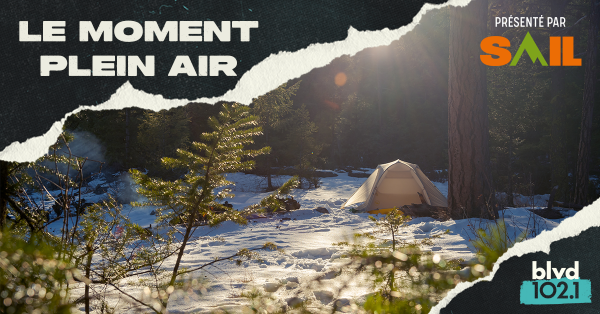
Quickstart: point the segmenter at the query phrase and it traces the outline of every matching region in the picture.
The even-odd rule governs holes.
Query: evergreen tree
[[[530,63],[523,63],[516,67],[491,67],[488,71],[488,87],[490,134],[490,146],[493,169],[494,182],[497,189],[507,192],[507,206],[514,206],[513,195],[517,188],[517,182],[529,179],[529,174],[538,172],[542,165],[538,162],[532,162],[522,157],[521,149],[530,149],[539,143],[539,137],[533,137],[529,134],[531,128],[543,129],[542,121],[543,117],[539,112],[539,107],[544,99],[544,92],[548,87],[548,80],[538,73],[536,66]],[[518,34],[511,45],[514,53],[518,47],[517,39],[521,40],[526,32],[522,31]],[[543,150],[538,149],[537,154],[544,154]],[[540,186],[547,187],[541,181]],[[545,171],[550,171],[546,167]]]
[[[289,87],[285,84],[270,92],[253,100],[252,112],[257,118],[258,123],[262,128],[264,133],[264,137],[260,143],[274,148],[275,151],[279,151],[278,146],[282,144],[277,145],[273,145],[273,139],[276,135],[275,133],[285,127],[289,123],[294,123],[293,120],[287,120],[288,115],[292,110],[293,103],[292,96],[294,96],[299,87],[299,81],[297,83]],[[264,168],[267,179],[267,190],[273,190],[272,179],[272,157],[270,154],[264,157]]]
[[[203,142],[192,142],[192,151],[179,149],[177,158],[164,157],[162,161],[164,167],[185,169],[187,173],[178,179],[171,181],[150,177],[138,170],[131,170],[133,178],[141,187],[138,192],[148,198],[148,204],[159,206],[157,213],[159,225],[164,225],[174,221],[181,221],[186,225],[182,241],[177,251],[177,257],[168,286],[174,286],[177,276],[181,274],[180,267],[182,256],[199,220],[205,220],[211,225],[216,225],[224,221],[233,221],[237,223],[247,223],[244,214],[220,203],[224,198],[233,197],[229,189],[215,190],[233,184],[224,177],[226,173],[237,172],[251,169],[254,165],[254,161],[249,159],[269,152],[268,147],[256,150],[246,149],[244,147],[253,143],[253,137],[262,133],[254,116],[249,115],[248,108],[240,105],[224,105],[218,117],[211,117],[208,123],[214,131],[202,135]],[[268,207],[273,208],[285,206],[276,196],[290,191],[295,185],[295,178],[287,183],[275,193],[252,209]],[[165,308],[167,300],[162,300]]]
[[[18,196],[19,191],[23,186],[24,180],[18,180],[18,177],[24,175],[23,170],[27,167],[28,163],[22,163],[20,164],[15,162],[1,161],[0,159],[0,230],[3,230],[7,225],[7,217],[10,208],[11,209],[16,212],[21,219],[26,221],[32,230],[34,225],[33,220],[28,213],[22,210],[15,200]]]
[[[557,67],[553,67],[550,77],[551,82],[549,91],[551,112],[550,113],[550,135],[551,139],[550,143],[551,181],[551,187],[558,186],[558,190],[556,193],[558,198],[565,198],[569,190],[569,176],[568,151],[569,151],[567,131],[568,129],[567,116],[570,110],[567,97],[566,75],[567,69],[562,66]],[[571,0],[552,0],[550,3],[550,16],[565,16],[566,5]],[[548,27],[551,34],[561,30],[553,27]]]
[[[295,149],[285,151],[294,156],[290,156],[289,160],[295,160],[296,166],[300,171],[301,176],[308,184],[308,188],[314,187],[317,188],[319,184],[319,179],[315,174],[315,169],[316,165],[321,163],[320,154],[324,146],[317,142],[314,136],[318,129],[313,121],[311,123],[308,109],[304,105],[293,111],[293,123],[291,124],[287,133],[287,139],[288,143],[294,143]]]
[[[574,202],[579,204],[586,205],[589,203],[588,195],[589,183],[589,168],[591,153],[591,142],[593,114],[595,95],[594,87],[597,80],[597,46],[596,39],[600,22],[600,4],[595,0],[591,0],[589,17],[590,21],[587,43],[587,50],[585,58],[585,77],[580,139],[577,164],[576,181],[576,186]]]
[[[140,119],[140,123],[137,132],[136,144],[137,156],[145,161],[138,161],[136,164],[144,165],[152,174],[165,175],[161,166],[161,157],[175,157],[177,149],[186,149],[189,143],[189,118],[185,107],[168,110],[162,110],[158,112],[145,111]]]
[[[375,159],[374,153],[378,148],[375,133],[369,131],[376,127],[378,119],[373,113],[375,110],[375,105],[353,94],[341,105],[342,111],[338,117],[336,127],[337,142],[340,147],[341,160],[343,164],[362,167],[366,166],[365,161]]]

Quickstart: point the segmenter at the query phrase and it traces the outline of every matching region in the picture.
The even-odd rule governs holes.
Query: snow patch
[[[329,259],[337,250],[336,248],[316,248],[314,249],[306,249],[293,253],[290,254],[293,256],[299,258],[305,258],[309,259],[316,258],[325,258]]]

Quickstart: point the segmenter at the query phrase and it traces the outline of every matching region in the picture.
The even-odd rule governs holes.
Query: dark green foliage
[[[453,288],[459,281],[464,280],[457,272],[461,267],[455,262],[442,260],[439,255],[434,255],[430,252],[422,252],[416,243],[411,244],[401,241],[396,241],[396,235],[410,218],[403,215],[396,209],[380,219],[371,218],[376,224],[376,232],[372,234],[356,234],[354,244],[340,243],[338,245],[351,247],[348,255],[353,261],[347,265],[343,271],[360,272],[367,272],[370,276],[375,293],[368,297],[362,307],[370,313],[428,313],[433,306],[443,297],[448,290]],[[380,240],[373,235],[392,234],[392,244],[387,240]]]
[[[177,149],[187,149],[190,135],[189,130],[189,116],[186,107],[169,110],[162,110],[158,112],[146,111],[142,114],[136,136],[136,148],[139,155],[144,156],[145,167],[151,170],[151,175],[156,176],[158,175],[163,177],[168,176],[169,172],[165,172],[163,167],[161,167],[161,158],[166,157],[175,157]],[[175,172],[176,175],[181,173]]]
[[[134,164],[133,160],[136,155],[133,150],[125,150],[128,143],[126,140],[127,130],[129,127],[129,138],[131,146],[135,146],[134,142],[136,134],[135,131],[139,125],[143,112],[141,109],[129,108],[124,110],[88,111],[82,111],[68,118],[65,124],[65,128],[69,130],[76,130],[89,132],[98,138],[106,148],[106,160],[120,167],[132,166]]]
[[[160,159],[165,156],[174,157],[178,148],[186,148],[189,143],[190,135],[190,120],[187,106],[168,110],[162,110],[158,112],[133,108],[116,111],[83,111],[68,119],[65,128],[73,130],[87,131],[96,136],[105,147],[106,151],[105,160],[114,168],[121,170],[133,167],[147,169],[156,175],[169,176],[171,172],[165,172],[160,163]]]
[[[159,178],[153,178],[135,169],[130,170],[133,178],[141,187],[138,192],[148,198],[148,204],[159,206],[158,211],[159,222],[165,223],[177,217],[186,222],[194,216],[193,220],[201,217],[212,225],[228,220],[233,220],[237,222],[245,222],[240,213],[220,204],[223,199],[231,196],[229,189],[224,189],[217,193],[213,193],[214,189],[224,187],[233,183],[224,178],[226,173],[248,170],[253,167],[254,161],[250,159],[268,152],[268,147],[256,150],[248,150],[243,147],[253,143],[253,137],[262,133],[261,129],[256,125],[255,118],[249,115],[247,108],[239,105],[225,106],[218,117],[211,117],[208,123],[214,131],[202,134],[202,142],[195,142],[191,144],[193,150],[189,151],[182,149],[177,150],[178,158],[164,157],[162,161],[163,166],[168,169],[183,169],[188,172],[173,181]],[[213,209],[218,209],[224,212],[217,215]]]
[[[225,221],[231,221],[241,224],[246,224],[246,215],[265,208],[276,209],[286,208],[281,199],[282,195],[289,193],[297,184],[296,177],[289,181],[264,200],[244,211],[238,211],[221,204],[221,200],[233,196],[226,187],[233,183],[226,179],[225,174],[250,170],[254,165],[253,158],[269,152],[269,147],[254,150],[244,148],[253,143],[253,137],[261,134],[261,128],[257,125],[256,118],[249,114],[247,107],[234,104],[224,106],[218,116],[209,118],[208,123],[213,132],[202,133],[201,142],[192,142],[190,151],[178,149],[176,158],[164,157],[161,162],[166,169],[184,169],[186,173],[173,181],[159,178],[153,178],[135,169],[131,170],[132,177],[140,187],[137,191],[148,199],[146,204],[158,206],[157,219],[159,226],[168,228],[170,223],[176,221],[185,225],[183,240],[174,251],[177,255],[177,259],[166,286],[175,287],[177,277],[192,270],[180,270],[179,266],[188,241],[192,237],[198,223],[203,222],[215,226]],[[243,250],[228,258],[215,260],[215,262],[237,258],[252,258],[251,250]],[[162,309],[167,309],[168,295],[161,300]],[[268,244],[263,247],[271,250],[274,245]],[[214,264],[210,262],[194,270]]]
[[[0,301],[0,312],[8,314],[29,313],[69,313],[73,304],[69,302],[67,283],[73,283],[77,280],[84,280],[80,271],[72,266],[68,260],[63,260],[56,257],[55,247],[39,236],[30,236],[28,240],[24,240],[22,235],[16,235],[7,229],[0,233]]]
[[[279,212],[288,211],[292,209],[287,205],[292,203],[293,199],[285,196],[290,193],[292,189],[298,187],[299,183],[298,177],[294,176],[289,180],[282,185],[276,190],[268,196],[264,198],[257,204],[247,209],[250,211],[263,209],[269,212]]]
[[[521,233],[513,242],[508,235],[504,221],[500,221],[497,223],[491,223],[487,225],[487,230],[481,229],[476,230],[475,239],[471,241],[472,244],[476,250],[479,262],[484,266],[486,270],[491,271],[493,266],[500,256],[502,256],[511,246],[526,239],[526,232]]]
[[[5,293],[10,297],[2,296],[4,306],[9,307],[3,313],[22,312],[26,309],[30,314],[33,305],[44,313],[67,313],[72,304],[84,303],[86,313],[90,312],[91,305],[110,311],[104,301],[106,296],[103,292],[109,285],[118,290],[117,282],[172,255],[169,239],[163,238],[133,223],[121,212],[121,208],[109,194],[107,200],[95,204],[87,203],[81,196],[85,188],[84,183],[87,179],[85,167],[93,162],[85,157],[73,155],[69,145],[74,136],[63,132],[55,144],[50,147],[49,153],[33,163],[21,164],[9,164],[9,182],[13,182],[8,191],[9,214],[16,218],[8,221],[4,238],[0,239],[1,277],[7,281],[0,283],[0,293],[6,286]],[[84,283],[84,290],[76,300],[69,300],[67,285],[77,283]],[[59,230],[48,230],[50,223],[60,221],[62,226]],[[43,196],[41,201],[36,201],[30,191],[35,191]],[[50,194],[49,189],[61,191]],[[49,200],[53,202],[51,210],[48,205]],[[99,259],[92,264],[93,257]]]
[[[396,246],[397,242],[396,237],[401,227],[405,226],[406,222],[410,221],[410,217],[405,215],[395,207],[386,215],[381,218],[377,219],[372,216],[369,216],[369,219],[374,222],[377,228],[376,232],[380,234],[391,234],[392,238],[392,251],[395,251]]]
[[[372,114],[378,109],[375,105],[357,97],[356,95],[351,95],[341,106],[342,110],[336,122],[336,129],[339,145],[339,153],[342,157],[342,163],[357,166],[366,166],[370,164],[370,160],[376,159],[376,155],[384,148],[380,147],[378,132],[365,132],[365,130],[374,130],[378,129],[380,121]]]
[[[446,292],[454,287],[460,279],[457,275],[452,264],[433,256],[429,253],[422,252],[416,247],[409,246],[396,251],[391,255],[385,252],[380,255],[363,257],[361,265],[364,269],[369,269],[376,283],[385,283],[392,274],[398,279],[397,286],[392,288],[389,284],[383,284],[378,292],[368,298],[363,306],[369,313],[428,313],[431,309],[442,297]]]
[[[0,161],[0,230],[4,229],[7,225],[7,221],[9,213],[16,218],[16,223],[22,222],[27,224],[30,229],[32,230],[39,225],[38,221],[46,218],[37,211],[33,212],[31,211],[23,210],[23,198],[18,196],[25,185],[31,183],[32,179],[25,170],[32,165],[29,163],[18,163],[14,162]]]
[[[258,158],[258,167],[261,174],[264,173],[267,180],[267,190],[273,190],[272,179],[273,172],[272,167],[283,166],[285,158],[291,154],[295,157],[299,155],[297,146],[291,146],[286,135],[293,134],[289,129],[297,129],[299,125],[310,123],[309,121],[296,121],[293,108],[293,103],[292,99],[299,87],[299,82],[289,87],[285,84],[270,92],[253,100],[252,107],[252,112],[257,118],[258,124],[262,127],[264,134],[259,140],[258,145],[273,147],[274,153]],[[282,162],[280,165],[280,158]]]
[[[574,177],[569,175],[575,173],[583,92],[584,67],[545,67],[532,63],[527,59],[521,59],[517,66],[489,67],[488,72],[488,82],[490,117],[490,139],[493,174],[497,189],[507,192],[512,191],[523,194],[547,194],[555,186],[559,187],[555,197],[560,200],[570,200],[573,195]],[[507,37],[511,43],[510,51],[514,54],[528,31],[531,35],[547,62],[549,55],[549,36],[574,36],[574,52],[577,58],[582,58],[583,65],[587,62],[581,52],[586,51],[586,43],[589,20],[581,17],[588,14],[586,8],[590,3],[586,1],[553,1],[547,4],[533,1],[491,1],[490,22],[497,16],[533,16],[537,15],[554,16],[565,16],[567,23],[567,29],[554,27],[536,28],[513,28],[491,27],[491,35]],[[591,169],[597,170],[600,165],[598,157],[598,141],[592,140],[592,150]],[[597,125],[599,116],[596,111],[593,124]],[[593,139],[597,139],[597,130],[595,126]]]

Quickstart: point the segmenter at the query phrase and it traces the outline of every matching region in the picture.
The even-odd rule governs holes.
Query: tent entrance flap
[[[374,198],[372,204],[366,210],[372,210],[377,209],[398,207],[399,208],[404,205],[415,204],[420,204],[421,202],[419,197],[417,193],[411,194],[397,194],[381,193],[377,193]]]

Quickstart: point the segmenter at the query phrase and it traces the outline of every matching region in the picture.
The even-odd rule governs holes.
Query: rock
[[[52,206],[52,208],[58,218],[59,217],[62,215],[63,211],[63,209],[60,203],[56,202]]]
[[[469,266],[467,267],[465,267],[459,271],[458,270],[458,275],[462,278],[469,278],[471,275],[471,267]]]
[[[476,256],[468,260],[460,262],[459,264],[463,267],[467,267],[473,265],[475,265],[481,263],[479,260],[480,259]]]
[[[266,292],[275,292],[279,289],[281,285],[278,283],[265,283],[263,287]]]
[[[287,280],[286,281],[290,282],[299,283],[299,279],[296,277],[289,277],[285,279]]]
[[[316,207],[318,208],[314,209],[316,211],[324,214],[328,214],[330,213],[326,208],[322,207]]]
[[[326,290],[320,290],[316,291],[312,291],[315,296],[315,298],[325,305],[331,303],[333,299],[333,292]]]
[[[337,309],[341,309],[346,306],[350,306],[351,304],[350,300],[348,299],[339,299],[334,302],[336,303],[334,303]]]
[[[152,210],[150,214],[151,215],[156,215],[156,211],[154,210]]]
[[[300,285],[298,283],[294,282],[288,282],[286,285],[286,289],[289,290],[291,290],[296,288]]]
[[[104,187],[100,185],[97,185],[94,191],[94,194],[99,195],[107,193],[108,189],[108,187]]]
[[[291,197],[290,197],[285,200],[284,201],[286,210],[289,211],[295,210],[300,208],[301,207],[300,203]]]
[[[301,305],[304,300],[303,298],[296,297],[292,297],[287,299],[286,298],[286,303],[291,307],[295,307]]]
[[[326,272],[319,278],[322,279],[332,279],[338,276],[339,274],[339,272],[334,270],[331,270]]]

